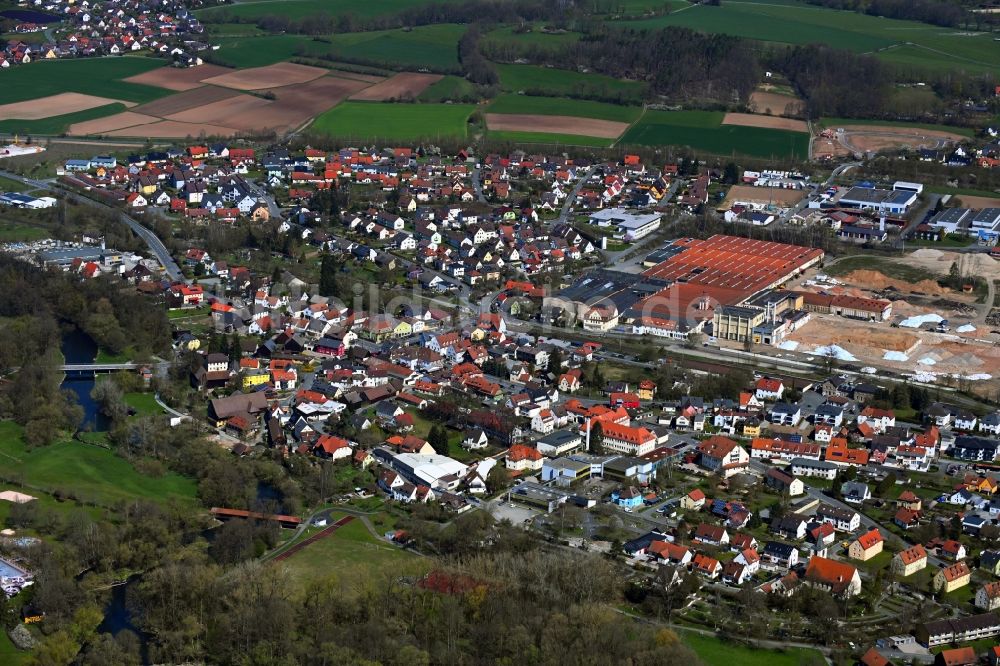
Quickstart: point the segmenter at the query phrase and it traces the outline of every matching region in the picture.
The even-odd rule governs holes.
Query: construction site
[[[777,346],[781,351],[813,357],[832,357],[836,361],[873,369],[885,368],[923,382],[968,383],[974,391],[994,393],[1000,385],[1000,309],[995,307],[995,281],[1000,279],[1000,263],[986,252],[960,253],[923,248],[897,258],[858,255],[834,260],[824,267],[810,270],[788,288],[815,294],[881,300],[891,303],[891,315],[882,322],[813,311],[810,323],[789,333]]]

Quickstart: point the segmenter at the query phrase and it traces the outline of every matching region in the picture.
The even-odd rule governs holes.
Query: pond
[[[93,374],[80,373],[67,373],[60,388],[71,390],[76,395],[78,404],[83,408],[84,414],[80,427],[94,431],[105,431],[109,429],[110,425],[109,419],[102,413],[98,405],[90,395],[95,383],[95,378]],[[85,333],[75,328],[63,335],[61,349],[67,364],[80,364],[93,362],[97,355],[98,349],[96,343]]]
[[[61,20],[59,16],[33,10],[19,9],[12,9],[8,10],[0,11],[0,17],[11,19],[18,21],[39,24],[46,24],[58,22]]]

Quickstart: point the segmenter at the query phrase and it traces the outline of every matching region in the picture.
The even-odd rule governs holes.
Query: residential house
[[[969,584],[971,577],[971,571],[965,562],[958,562],[956,563],[939,569],[933,579],[932,586],[935,592],[941,592],[948,593],[960,588],[964,587]]]
[[[884,540],[879,530],[875,528],[861,535],[856,539],[850,543],[848,550],[849,558],[862,561],[867,561],[882,552],[884,545]]]
[[[906,577],[926,568],[928,561],[926,549],[918,543],[917,545],[897,553],[893,558],[890,566],[892,573],[898,577]]]

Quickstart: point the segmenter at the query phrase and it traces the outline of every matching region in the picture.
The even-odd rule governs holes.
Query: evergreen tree
[[[588,452],[592,454],[601,454],[603,451],[603,429],[600,421],[593,421],[590,426],[590,439]]]
[[[323,256],[321,264],[321,269],[319,287],[319,291],[321,295],[329,297],[336,297],[338,294],[338,275],[340,267],[335,258],[328,254]]]
[[[442,426],[434,425],[428,433],[428,442],[438,455],[448,456],[450,450],[447,430]]]

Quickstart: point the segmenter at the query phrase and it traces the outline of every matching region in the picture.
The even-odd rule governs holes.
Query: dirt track
[[[392,99],[401,99],[415,98],[428,87],[443,78],[443,76],[434,74],[408,73],[400,73],[352,95],[350,99],[360,101],[384,101]]]
[[[115,103],[121,103],[129,107],[136,106],[131,102],[77,93],[68,92],[23,102],[0,105],[0,120],[16,119],[23,120],[37,120],[67,114],[74,113]]]
[[[485,114],[489,130],[531,132],[574,135],[613,139],[617,138],[630,126],[626,123],[568,116],[516,114]]]

